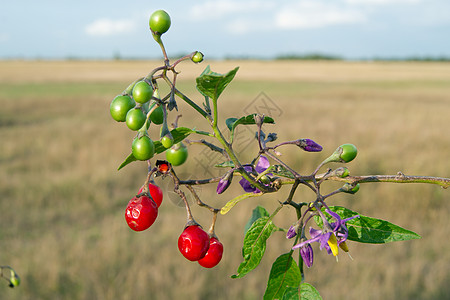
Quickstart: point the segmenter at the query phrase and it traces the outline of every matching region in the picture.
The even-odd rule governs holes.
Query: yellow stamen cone
[[[329,245],[334,256],[337,256],[338,252],[338,248],[336,236],[333,234],[331,234],[329,239],[328,241],[328,245]]]
[[[346,242],[343,242],[339,244],[339,247],[346,252],[348,252],[348,247]]]

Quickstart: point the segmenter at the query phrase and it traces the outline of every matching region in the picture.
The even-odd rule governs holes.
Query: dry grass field
[[[260,204],[270,211],[286,196],[286,191],[244,201],[218,220],[215,231],[225,246],[224,260],[214,269],[207,270],[184,259],[178,252],[177,241],[186,220],[185,212],[171,192],[168,180],[156,180],[166,190],[156,223],[148,230],[137,234],[128,228],[123,217],[125,205],[145,180],[146,164],[136,162],[117,173],[117,167],[129,153],[133,134],[125,125],[114,122],[109,115],[109,102],[131,82],[160,64],[154,61],[0,61],[0,264],[13,266],[22,278],[21,287],[9,289],[5,281],[0,283],[0,299],[262,299],[272,262],[292,246],[279,231],[269,239],[266,253],[260,266],[242,279],[231,279],[240,262],[244,227],[254,207]],[[398,173],[450,177],[450,63],[247,61],[211,61],[200,65],[180,64],[179,87],[194,99],[200,100],[194,86],[195,78],[209,62],[214,71],[222,73],[240,65],[237,76],[220,99],[221,120],[257,111],[273,116],[277,124],[265,127],[267,131],[276,131],[280,140],[312,138],[324,147],[323,153],[308,153],[287,147],[283,151],[283,158],[297,169],[309,173],[341,143],[354,143],[359,151],[357,159],[348,165],[353,175]],[[449,235],[450,191],[424,184],[392,184],[366,183],[356,195],[339,195],[328,200],[330,205],[344,205],[362,214],[388,220],[418,233],[423,239],[382,245],[349,244],[352,259],[341,254],[338,262],[316,247],[314,267],[306,272],[306,280],[315,286],[325,299],[450,299],[450,248]],[[191,145],[189,161],[176,171],[186,178],[202,178],[209,175],[205,168],[217,161],[197,145]],[[215,186],[201,186],[198,191],[203,200],[213,206],[220,207],[241,191],[236,177],[232,187],[219,197],[215,193]],[[207,123],[192,113],[180,100],[180,125],[208,130]],[[243,161],[252,157],[257,148],[251,141],[251,132],[243,129],[237,147]],[[295,221],[295,211],[285,207],[274,220],[276,225],[286,228]],[[205,227],[209,227],[210,213],[193,205],[194,216]],[[315,200],[309,191],[300,190],[296,199],[300,201]],[[336,185],[331,183],[323,186],[331,191]]]

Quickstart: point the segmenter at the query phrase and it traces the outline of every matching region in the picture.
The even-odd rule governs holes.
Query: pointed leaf
[[[233,127],[233,124],[239,119],[237,118],[229,118],[227,119],[226,120],[226,124],[229,130],[231,131]]]
[[[258,206],[252,211],[252,215],[247,223],[245,227],[245,233],[246,233],[256,220],[262,217],[269,217],[270,215],[265,208],[261,206]]]
[[[422,238],[418,234],[387,221],[365,216],[346,208],[339,206],[329,206],[330,210],[335,212],[343,219],[356,215],[360,215],[360,217],[351,220],[346,223],[349,232],[348,239],[354,241],[362,243],[380,244],[397,241],[403,241]],[[316,222],[321,226],[321,219],[316,218]]]
[[[136,161],[138,160],[134,157],[133,153],[131,153],[118,168],[119,171],[121,169],[132,162]]]
[[[300,296],[301,300],[322,300],[322,298],[319,293],[315,288],[315,287],[308,283],[302,283],[300,286]]]
[[[252,125],[256,124],[255,119],[256,113],[239,118],[239,119],[234,118],[230,118],[226,120],[227,126],[230,130],[230,131],[234,131],[237,126],[240,125]],[[273,118],[266,116],[265,115],[263,122],[264,123],[273,124],[275,123]]]
[[[248,193],[240,195],[227,202],[222,208],[220,212],[224,215],[225,214],[229,212],[235,205],[241,201],[251,197],[255,197],[263,195],[263,193],[256,193],[250,192],[252,193]]]
[[[267,171],[275,175],[276,175],[292,179],[295,179],[295,176],[287,169],[284,166],[280,165],[273,165],[269,167]]]
[[[301,276],[299,268],[295,262],[292,257],[292,253],[287,253],[278,257],[272,266],[270,273],[267,287],[264,296],[264,300],[279,299],[284,296],[285,292],[288,287],[292,287],[297,289],[297,292],[301,281]],[[298,292],[297,297],[298,299]]]
[[[239,265],[236,275],[232,275],[232,278],[240,278],[244,276],[249,272],[254,269],[258,266],[265,252],[266,246],[266,242],[272,233],[276,230],[276,226],[272,222],[269,217],[263,217],[255,221],[251,227],[247,232],[244,239],[243,252],[244,261]]]
[[[235,167],[234,163],[231,161],[227,161],[219,164],[216,164],[215,167],[228,168],[228,167],[233,168]]]
[[[233,79],[235,75],[239,68],[239,66],[225,74],[221,74],[211,71],[209,66],[207,66],[200,76],[196,78],[197,88],[202,95],[210,98],[216,102],[220,95],[226,87]]]

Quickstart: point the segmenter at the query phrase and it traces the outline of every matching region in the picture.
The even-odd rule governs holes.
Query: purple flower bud
[[[218,193],[216,194],[220,194],[222,193],[228,188],[231,183],[229,180],[227,180],[221,179],[218,184],[216,192]]]
[[[230,185],[232,180],[233,174],[233,172],[227,172],[224,177],[219,181],[216,192],[218,193],[216,194],[222,194]]]
[[[297,234],[298,228],[298,224],[291,226],[288,231],[285,238],[290,239],[296,236]]]
[[[300,253],[303,260],[307,267],[309,268],[312,266],[313,262],[313,250],[310,244],[305,244],[304,246],[300,248]]]
[[[297,145],[304,150],[310,152],[318,152],[322,151],[323,147],[312,140],[310,139],[299,139]]]

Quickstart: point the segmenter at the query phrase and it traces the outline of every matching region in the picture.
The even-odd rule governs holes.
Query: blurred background
[[[271,1],[201,1],[194,4],[178,1],[157,5],[143,1],[11,2],[4,5],[0,14],[0,265],[11,265],[22,278],[19,288],[10,289],[4,280],[0,286],[0,299],[202,299],[262,299],[272,262],[293,245],[281,232],[274,233],[268,241],[267,250],[260,266],[242,279],[231,279],[242,259],[241,251],[245,225],[254,207],[261,204],[270,212],[287,196],[287,189],[275,194],[243,201],[225,216],[219,216],[216,231],[225,248],[223,260],[217,267],[207,270],[183,258],[177,248],[177,240],[186,220],[186,215],[168,180],[155,179],[166,193],[158,217],[152,228],[140,233],[130,230],[124,220],[124,208],[146,179],[146,163],[135,162],[118,172],[117,168],[129,153],[134,134],[122,123],[116,123],[109,115],[109,102],[132,82],[162,64],[159,46],[154,42],[148,29],[148,18],[155,9],[165,9],[172,16],[172,27],[164,37],[169,56],[175,57],[199,50],[205,54],[205,60],[200,66],[187,62],[179,66],[178,87],[199,104],[202,100],[195,88],[195,79],[208,64],[214,72],[224,73],[240,65],[237,75],[220,99],[221,121],[225,130],[225,119],[257,112],[272,116],[277,123],[264,129],[277,132],[280,141],[311,137],[325,148],[322,153],[306,153],[294,148],[284,147],[282,158],[302,173],[309,173],[340,144],[353,142],[359,149],[358,157],[347,166],[353,175],[392,174],[422,175],[449,177],[450,51],[450,3],[445,1],[397,0],[341,0],[337,1],[298,1],[282,4]],[[367,184],[356,195],[338,195],[328,200],[330,205],[342,205],[366,215],[387,220],[418,233],[423,239],[382,245],[349,244],[352,259],[345,254],[339,256],[339,262],[316,247],[314,266],[306,271],[306,281],[314,285],[325,299],[449,299],[450,261],[448,190],[425,184]],[[197,145],[189,146],[189,160],[177,169],[177,174],[187,179],[217,176],[223,171],[212,167],[221,159]],[[215,194],[215,184],[195,188],[204,202],[219,208],[242,192],[236,177],[230,189],[220,196]],[[236,149],[243,161],[249,161],[257,151],[251,127],[243,127],[237,134]],[[180,100],[178,104],[181,117],[179,125],[208,131],[208,123],[199,118]],[[296,219],[294,209],[284,208],[273,221],[277,226],[288,228]],[[194,217],[207,229],[211,221],[210,213],[192,204]],[[315,196],[305,189],[299,189],[297,201],[313,201]],[[329,182],[323,189],[331,191],[339,186]],[[156,137],[159,128],[151,127],[149,132]],[[173,121],[177,114],[173,111],[169,116]]]

